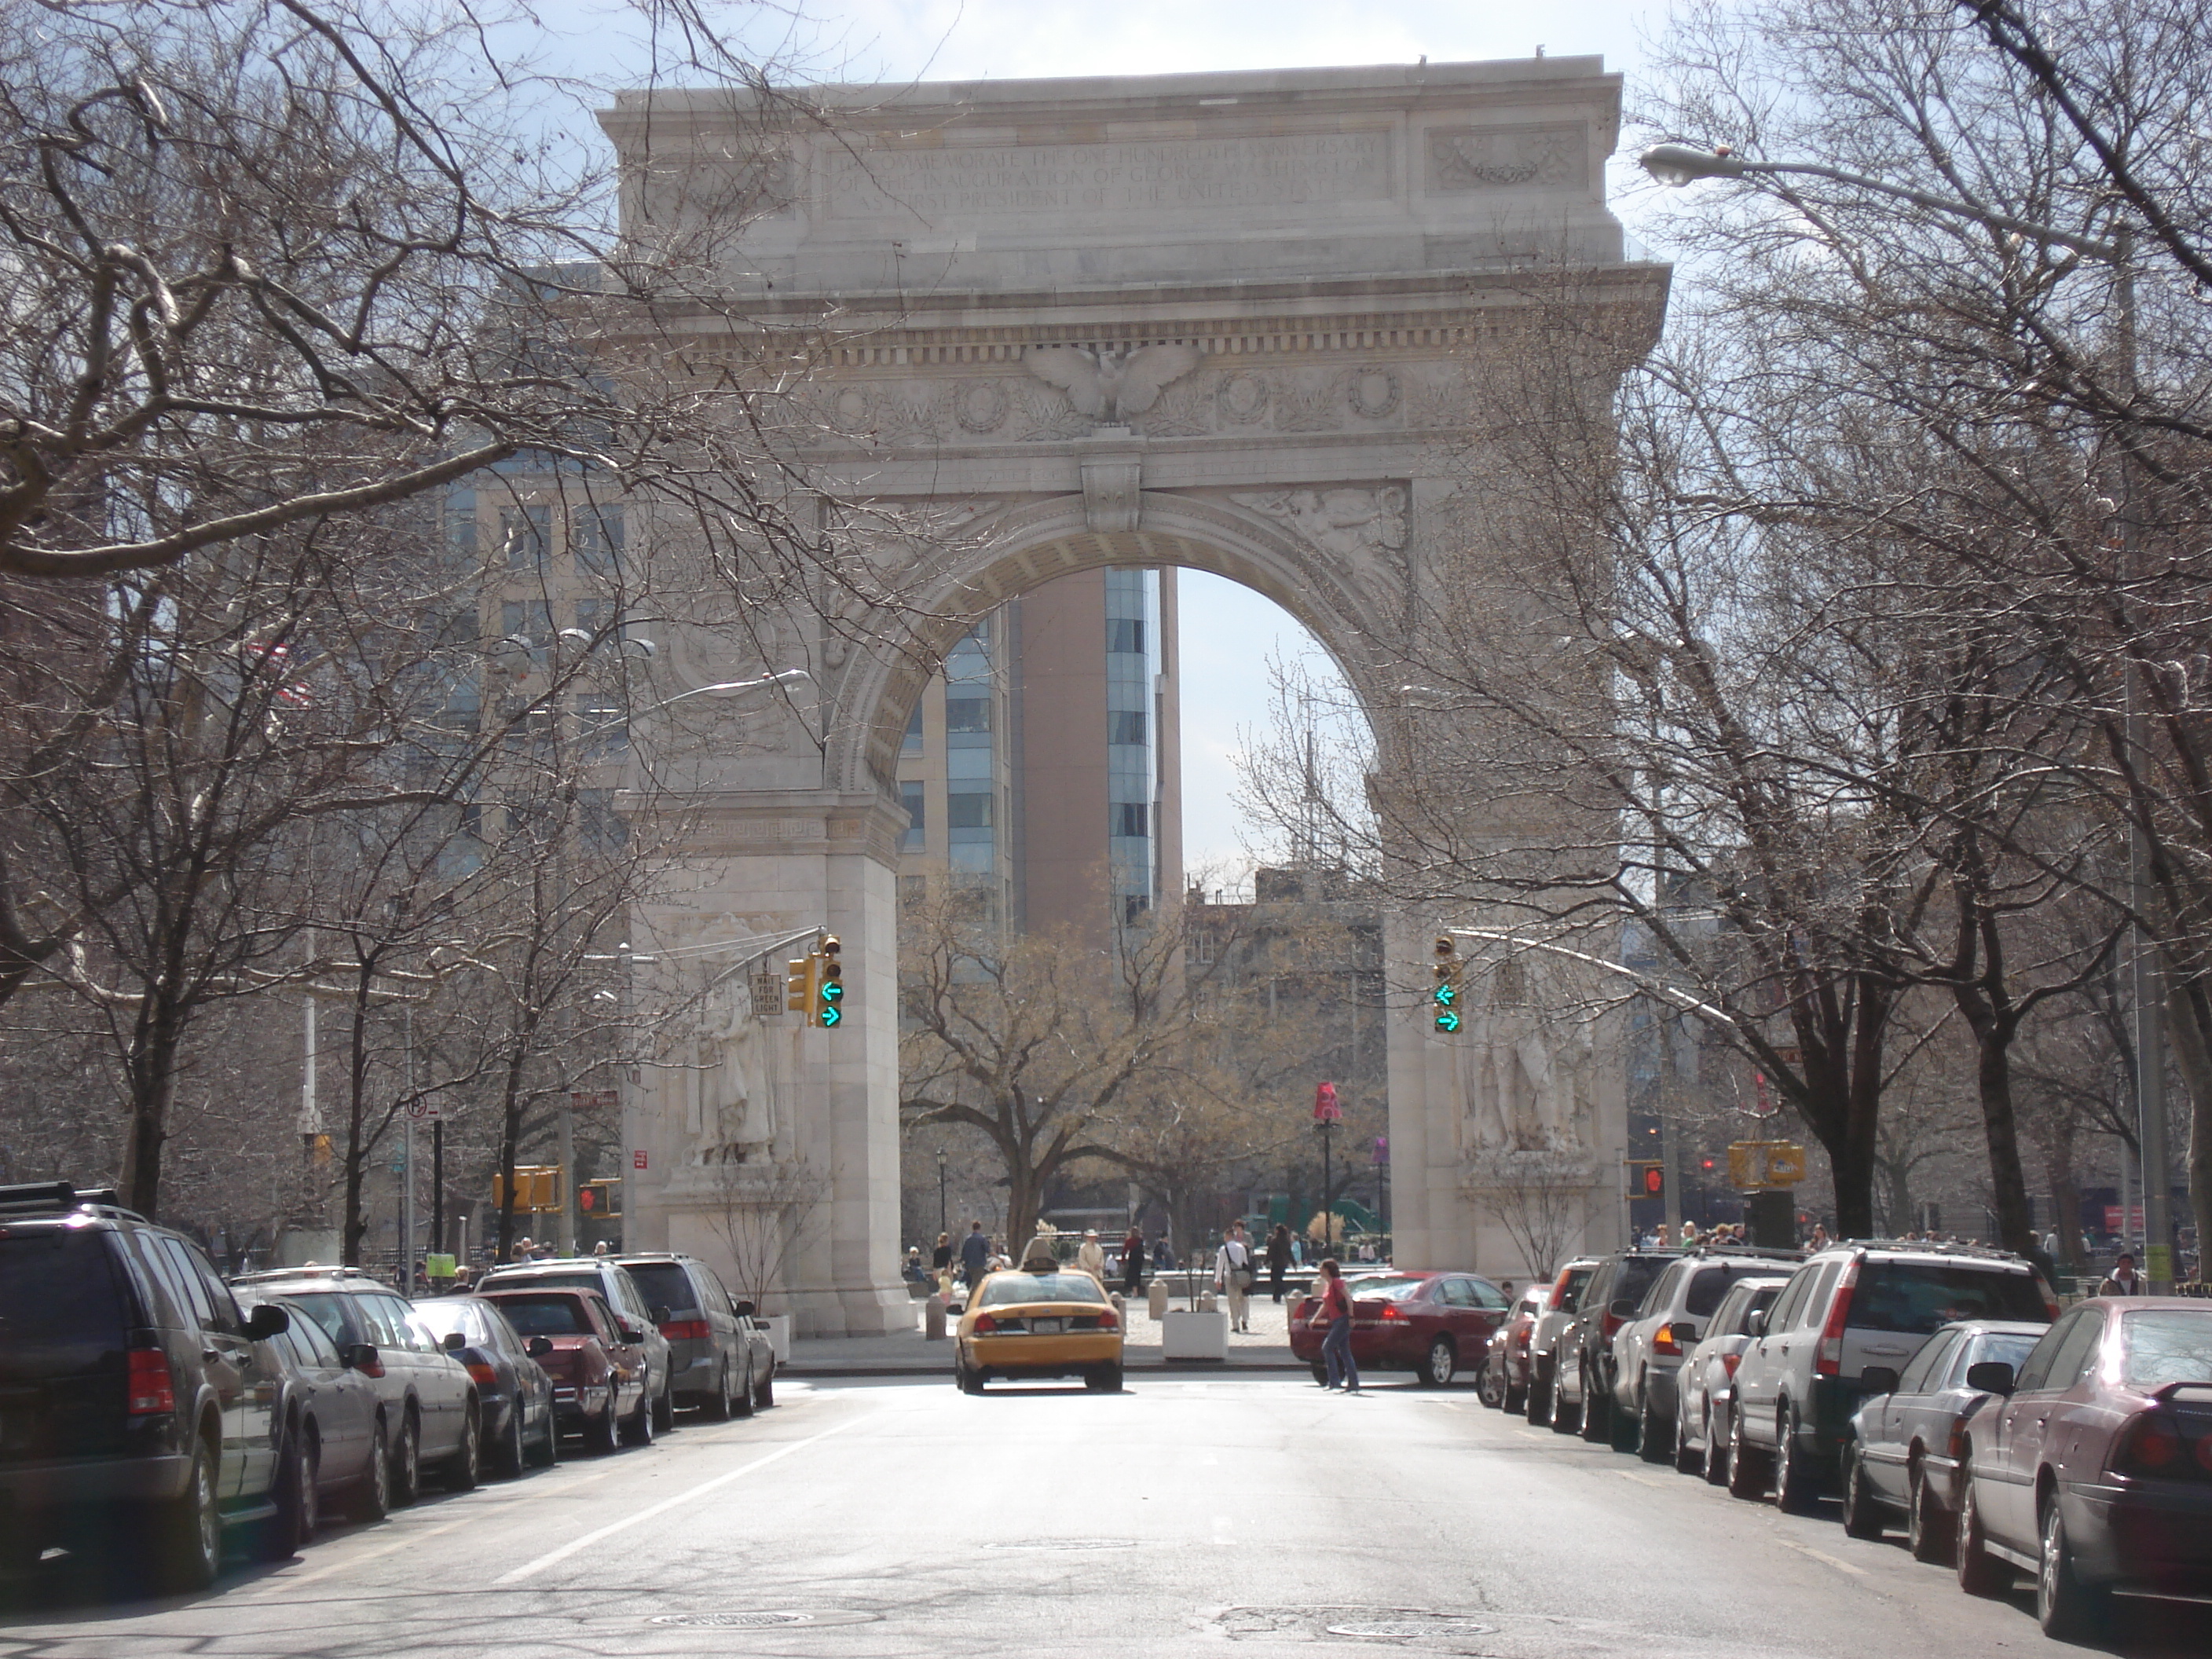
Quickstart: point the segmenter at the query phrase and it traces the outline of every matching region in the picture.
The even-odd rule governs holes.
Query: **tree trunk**
[[[345,1266],[360,1267],[362,1246],[368,1229],[362,1199],[367,1161],[371,1148],[363,1140],[367,1061],[366,1023],[368,980],[364,977],[354,1003],[349,1049],[348,1138],[346,1153],[341,1260]]]
[[[140,1016],[126,1069],[131,1091],[130,1111],[118,1184],[123,1204],[150,1219],[157,1219],[168,1114],[174,1097],[178,1054],[187,1024],[182,1011],[156,992],[149,996],[150,1006]]]
[[[2189,1191],[2198,1243],[2197,1280],[2206,1279],[2205,1250],[2212,1243],[2212,1001],[2208,1001],[2205,983],[2202,979],[2182,981],[2178,975],[2168,995],[2170,1046],[2191,1102],[2191,1131],[2186,1155]]]
[[[521,1087],[526,1053],[526,1046],[518,1042],[510,1051],[502,1082],[500,1167],[502,1188],[494,1255],[495,1263],[511,1261],[514,1237],[514,1208],[516,1201],[516,1176],[521,1128]]]
[[[1978,1098],[1984,1126],[1998,1240],[2004,1248],[2023,1256],[2039,1250],[2039,1241],[2034,1233],[2010,1083],[2009,1051],[2017,1021],[1996,1012],[1981,987],[1961,985],[1954,988],[1954,1000],[1976,1040]]]
[[[2081,1232],[2081,1188],[2075,1165],[2075,1146],[2079,1127],[2071,1110],[2061,1113],[2051,1133],[2046,1159],[2047,1177],[2057,1218],[2054,1230],[2058,1240],[2057,1256],[2067,1273],[2078,1278],[2085,1269]]]

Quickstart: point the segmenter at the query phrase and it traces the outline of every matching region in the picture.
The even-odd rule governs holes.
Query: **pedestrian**
[[[1320,1261],[1320,1306],[1315,1317],[1327,1327],[1322,1349],[1325,1369],[1324,1388],[1333,1389],[1342,1386],[1346,1393],[1360,1392],[1357,1367],[1352,1353],[1352,1304],[1348,1287],[1342,1278],[1339,1263],[1331,1256]]]
[[[1292,1261],[1293,1244],[1287,1224],[1279,1223],[1272,1231],[1266,1249],[1266,1259],[1270,1276],[1272,1300],[1279,1305],[1283,1300],[1285,1275]]]
[[[2121,1252],[2112,1273],[2099,1285],[2097,1294],[2100,1296],[2139,1296],[2146,1293],[2143,1281],[2137,1273],[2132,1253]]]
[[[1694,1220],[1686,1219],[1681,1225],[1679,1243],[1685,1249],[1697,1246],[1699,1241],[1698,1231]]]
[[[1106,1265],[1104,1252],[1096,1228],[1086,1230],[1082,1243],[1079,1246],[1076,1256],[1076,1265],[1079,1270],[1097,1279],[1103,1290],[1105,1285]]]
[[[1808,1242],[1808,1252],[1816,1254],[1827,1249],[1832,1241],[1824,1224],[1816,1222]]]
[[[1213,1277],[1214,1287],[1227,1296],[1232,1331],[1249,1332],[1249,1294],[1255,1280],[1250,1254],[1242,1222],[1233,1224],[1216,1255]]]
[[[604,1257],[610,1254],[610,1248],[607,1241],[602,1240],[597,1243],[594,1248],[594,1255],[598,1257]]]
[[[1133,1222],[1121,1244],[1121,1261],[1124,1295],[1133,1298],[1140,1292],[1146,1250],[1144,1239],[1139,1229]]]
[[[984,1275],[991,1255],[990,1241],[984,1232],[982,1221],[972,1220],[970,1231],[962,1242],[959,1254],[963,1281],[972,1288]]]
[[[1174,1271],[1176,1260],[1166,1233],[1163,1231],[1156,1240],[1152,1255],[1152,1265],[1155,1273]]]

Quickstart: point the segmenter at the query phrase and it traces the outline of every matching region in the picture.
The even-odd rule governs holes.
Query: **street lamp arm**
[[[1650,147],[1638,156],[1639,163],[1660,184],[1674,188],[1699,179],[1769,176],[1809,176],[1909,203],[1936,213],[1981,222],[2045,244],[2065,247],[2109,265],[2124,262],[2123,251],[2115,244],[1981,206],[1818,163],[1756,161],[1680,144],[1667,143]]]
[[[799,680],[811,678],[810,672],[804,667],[792,667],[750,680],[720,683],[695,688],[652,703],[644,712],[653,712],[693,697],[701,696],[726,697]]]

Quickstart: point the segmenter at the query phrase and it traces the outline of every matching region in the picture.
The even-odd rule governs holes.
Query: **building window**
[[[1110,805],[1112,828],[1110,833],[1115,836],[1129,838],[1143,838],[1147,836],[1148,805],[1143,802],[1116,802]]]
[[[902,781],[901,786],[902,804],[909,815],[910,822],[903,837],[902,851],[918,854],[926,848],[926,787],[921,781]]]
[[[475,491],[460,490],[451,493],[446,500],[444,519],[445,542],[450,558],[474,566],[477,555],[477,537]]]
[[[1107,648],[1109,653],[1142,654],[1145,651],[1143,620],[1137,618],[1112,617],[1107,622]]]
[[[1210,964],[1215,960],[1216,950],[1215,935],[1210,929],[1194,930],[1191,937],[1191,950],[1194,961],[1200,964]]]
[[[603,574],[619,568],[626,541],[626,522],[623,507],[617,505],[587,506],[574,510],[570,520],[570,547],[579,568]]]
[[[945,703],[947,732],[951,734],[988,733],[992,730],[991,700],[988,696],[969,697],[948,697]]]
[[[1139,894],[1124,895],[1122,904],[1122,920],[1125,926],[1136,926],[1149,911],[1150,902],[1148,896]]]
[[[503,636],[527,641],[532,665],[543,668],[551,647],[553,634],[550,602],[542,600],[502,601],[501,630]]]
[[[507,567],[512,569],[542,570],[547,558],[550,537],[550,507],[544,505],[506,506],[499,509],[500,536]]]
[[[948,793],[946,825],[951,830],[988,829],[993,825],[993,797],[989,792]]]
[[[899,884],[900,903],[908,905],[919,905],[926,902],[928,896],[927,878],[921,874],[901,877]]]
[[[578,791],[578,839],[585,852],[609,857],[619,853],[627,843],[628,826],[614,805],[614,791],[603,789],[588,789]]]
[[[924,749],[923,724],[923,709],[918,702],[912,712],[902,738],[902,754],[921,754]]]
[[[1143,710],[1109,710],[1109,742],[1115,744],[1141,745],[1146,743],[1147,716]]]
[[[617,698],[589,695],[577,699],[578,732],[586,757],[603,757],[625,751],[629,746],[629,731],[623,703]]]

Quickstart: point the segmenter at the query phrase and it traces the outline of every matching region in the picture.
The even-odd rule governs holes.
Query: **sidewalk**
[[[1287,1337],[1287,1301],[1280,1307],[1269,1301],[1264,1291],[1250,1302],[1250,1334],[1231,1334],[1226,1361],[1164,1361],[1158,1325],[1150,1318],[1142,1297],[1128,1304],[1124,1355],[1125,1369],[1200,1375],[1303,1372],[1307,1367],[1291,1355]],[[918,1328],[880,1337],[796,1339],[792,1358],[779,1368],[781,1375],[798,1376],[842,1377],[917,1376],[949,1378],[952,1367],[951,1340],[927,1341]],[[957,1319],[948,1321],[948,1331],[957,1326]]]

